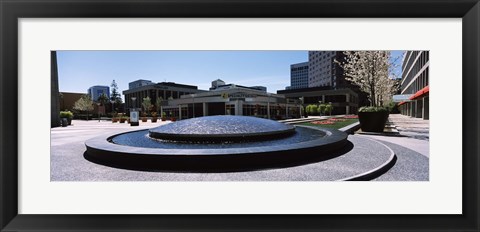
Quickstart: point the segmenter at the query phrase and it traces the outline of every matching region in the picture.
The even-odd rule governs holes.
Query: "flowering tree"
[[[74,103],[73,109],[80,111],[86,111],[87,113],[87,119],[88,121],[88,117],[89,111],[91,111],[94,109],[93,104],[93,102],[88,94],[86,95],[84,95],[78,100]]]
[[[335,61],[344,71],[345,79],[360,87],[361,91],[365,92],[368,96],[371,106],[382,106],[387,100],[391,99],[392,94],[395,93],[398,88],[397,83],[394,79],[393,69],[396,67],[395,62],[390,61],[390,51],[344,51],[345,59],[343,62]]]

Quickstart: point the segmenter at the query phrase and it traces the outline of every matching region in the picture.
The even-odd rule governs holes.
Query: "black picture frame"
[[[479,137],[479,114],[477,109],[479,102],[479,78],[480,6],[477,0],[417,0],[413,1],[395,0],[258,0],[196,0],[146,0],[142,1],[128,0],[119,1],[65,0],[0,0],[0,11],[1,19],[0,32],[1,38],[0,77],[0,175],[1,183],[0,208],[0,221],[1,231],[191,231],[199,230],[238,231],[389,231],[479,231],[479,161],[478,157]],[[72,18],[171,17],[213,17],[217,18],[230,17],[257,17],[261,18],[272,17],[321,17],[350,18],[357,17],[380,18],[462,18],[463,62],[462,70],[463,142],[463,178],[462,182],[463,200],[463,214],[459,215],[30,215],[18,214],[18,147],[18,128],[16,120],[17,102],[12,100],[18,93],[18,28],[17,19],[22,18],[58,18],[60,17]]]

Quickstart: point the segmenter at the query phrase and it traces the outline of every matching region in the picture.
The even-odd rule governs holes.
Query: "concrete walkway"
[[[364,138],[353,136],[349,138],[349,144],[345,149],[338,153],[339,157],[332,157],[321,162],[317,162],[295,166],[240,172],[214,173],[203,173],[159,172],[134,171],[109,167],[93,163],[84,158],[85,146],[84,142],[88,139],[101,135],[116,134],[129,131],[152,128],[170,122],[144,123],[140,122],[140,126],[132,127],[126,123],[122,124],[105,121],[73,121],[72,126],[51,128],[51,140],[50,173],[51,181],[333,181],[356,176],[376,168],[385,163],[392,155],[388,148],[380,143]]]
[[[414,130],[407,126],[409,119],[399,115],[392,115],[391,122],[402,129],[402,137],[370,135],[354,135],[349,137],[349,141],[355,148],[341,156],[323,162],[291,167],[245,172],[219,173],[180,173],[158,172],[147,172],[118,169],[92,163],[86,160],[83,156],[85,149],[84,140],[101,135],[113,134],[156,127],[171,121],[153,123],[149,121],[145,123],[141,122],[139,126],[133,127],[126,123],[121,124],[108,121],[83,121],[73,120],[72,126],[51,128],[51,181],[200,181],[332,181],[355,175],[371,169],[384,162],[387,156],[382,147],[367,139],[372,139],[384,142],[394,151],[398,158],[396,165],[375,181],[396,181],[401,180],[420,181],[429,180],[429,153],[428,130],[428,123],[416,121]],[[410,133],[420,133],[424,139],[418,139],[416,135],[409,137]]]
[[[401,136],[393,136],[371,135],[358,135],[363,136],[378,140],[387,142],[399,145],[408,148],[417,152],[427,157],[430,157],[430,146],[429,137],[430,125],[429,120],[424,120],[420,118],[411,118],[411,117],[399,114],[391,114],[388,118],[389,123],[397,128]]]
[[[388,122],[398,130],[399,136],[372,135],[356,134],[355,136],[371,138],[382,142],[392,149],[397,156],[397,162],[391,169],[381,176],[372,181],[429,181],[429,158],[430,154],[429,145],[429,120],[425,120],[417,118],[413,118],[398,114],[390,114]]]
[[[411,118],[411,117],[398,114],[391,114],[388,120],[390,124],[396,127],[400,134],[400,136],[393,136],[371,135],[358,135],[363,136],[378,140],[387,142],[399,145],[408,148],[417,152],[429,158],[429,120],[424,120],[420,118]]]

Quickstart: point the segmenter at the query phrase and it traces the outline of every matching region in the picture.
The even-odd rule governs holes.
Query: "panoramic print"
[[[50,181],[429,181],[429,51],[342,51],[322,50],[300,51],[221,51],[51,51],[51,134]]]

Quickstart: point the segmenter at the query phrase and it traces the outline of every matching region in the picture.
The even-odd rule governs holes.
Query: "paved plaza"
[[[364,135],[350,135],[348,139],[350,144],[348,149],[338,156],[324,161],[296,166],[251,171],[237,172],[204,173],[155,172],[127,170],[105,166],[90,162],[84,158],[86,140],[97,136],[115,134],[136,130],[148,129],[162,125],[171,121],[153,123],[149,121],[145,123],[140,122],[140,126],[132,127],[126,123],[121,124],[108,121],[89,121],[73,120],[72,126],[51,128],[51,181],[331,181],[347,179],[370,171],[386,163],[394,152],[397,159],[394,167],[374,180],[381,181],[402,181],[407,180],[424,181],[429,179],[428,140],[411,137],[374,136]]]

